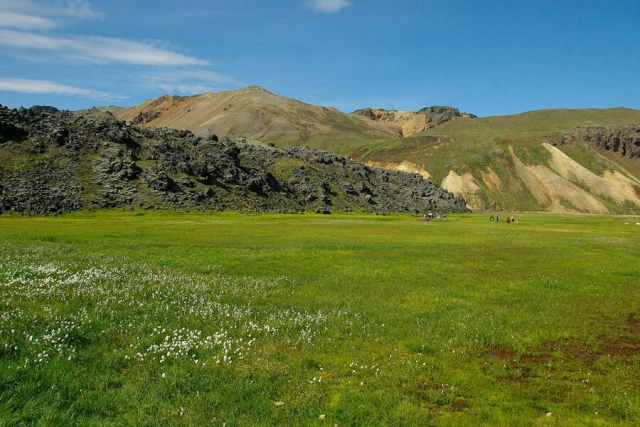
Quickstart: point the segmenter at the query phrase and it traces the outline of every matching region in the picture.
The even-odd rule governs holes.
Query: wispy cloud
[[[38,94],[70,95],[112,101],[125,100],[126,96],[111,94],[105,92],[65,85],[58,84],[50,81],[25,79],[0,78],[0,91],[6,91],[23,93]]]
[[[98,66],[113,65],[127,65],[126,70],[131,73],[138,87],[145,87],[172,93],[191,94],[214,90],[222,86],[238,86],[232,79],[204,68],[211,66],[211,62],[179,51],[163,40],[133,40],[122,38],[69,33],[62,30],[74,22],[107,18],[86,0],[0,0],[0,61],[8,60],[49,63],[68,68],[68,76],[74,76],[77,65],[84,65],[83,72]],[[7,91],[37,94],[58,94],[106,100],[121,100],[125,97],[87,88],[65,85],[44,79],[34,80],[5,75],[0,81],[0,91]]]
[[[88,2],[80,0],[67,1],[66,7],[58,8],[52,8],[51,10],[53,14],[57,14],[61,16],[65,16],[78,19],[93,19],[102,18],[102,13],[94,10]]]
[[[317,12],[329,14],[338,12],[347,7],[350,6],[351,2],[350,0],[309,0],[309,5],[311,9]]]
[[[50,32],[66,24],[66,20],[84,20],[101,18],[102,14],[94,10],[88,2],[81,0],[68,1],[51,6],[30,0],[0,0],[0,46],[21,50],[34,50],[55,52],[57,58],[68,58],[93,63],[108,63],[112,62],[151,66],[195,66],[209,65],[208,61],[160,47],[159,42],[137,41],[115,38],[79,35],[75,36],[58,36]]]
[[[208,61],[157,47],[151,42],[146,43],[115,38],[88,36],[80,36],[73,38],[56,37],[20,31],[5,29],[0,29],[0,46],[21,49],[28,49],[55,52],[63,57],[83,61],[97,63],[106,63],[113,62],[152,66],[180,66],[209,65]]]
[[[49,30],[56,27],[56,23],[51,19],[44,17],[30,15],[26,14],[0,10],[0,28],[11,28],[23,30]]]
[[[148,73],[132,76],[133,78],[140,79],[147,85],[152,86],[155,90],[159,89],[165,92],[186,95],[190,95],[219,90],[219,87],[239,86],[242,84],[232,79],[219,73],[206,70],[174,70]]]
[[[0,28],[10,28],[33,31],[47,31],[63,25],[65,21],[70,19],[77,20],[97,19],[103,17],[100,12],[93,10],[90,4],[85,1],[69,1],[61,5],[40,4],[30,0],[0,0]]]

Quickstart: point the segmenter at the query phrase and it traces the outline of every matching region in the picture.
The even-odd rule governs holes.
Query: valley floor
[[[516,214],[517,224],[489,222],[489,214],[451,215],[424,223],[420,217],[349,215],[272,215],[128,213],[110,211],[41,218],[0,215],[0,425],[431,425],[435,426],[472,425],[636,425],[640,420],[640,224],[640,217]]]

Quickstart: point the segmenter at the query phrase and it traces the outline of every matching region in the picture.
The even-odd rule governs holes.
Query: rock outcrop
[[[465,202],[417,174],[391,171],[358,163],[344,157],[305,147],[277,147],[255,143],[199,137],[189,131],[164,128],[143,128],[130,126],[115,118],[66,112],[37,114],[29,110],[12,110],[0,106],[0,212],[46,215],[95,208],[128,207],[147,209],[177,209],[228,210],[258,212],[371,212],[383,214],[395,212],[414,214],[431,209],[449,212],[466,212]]]
[[[423,114],[427,117],[430,127],[433,127],[456,118],[477,118],[477,116],[473,114],[461,112],[456,108],[451,107],[447,106],[430,106],[422,109],[417,112],[419,114]]]
[[[562,133],[559,138],[558,143],[560,145],[582,140],[600,149],[612,152],[631,159],[640,158],[640,125],[636,124],[629,124],[625,125],[605,126],[587,126],[577,127],[568,132]]]
[[[50,114],[55,114],[59,112],[59,111],[56,107],[50,106],[45,106],[35,105],[31,107],[30,106],[29,110],[36,114],[41,114],[45,113]]]
[[[461,113],[458,109],[447,106],[430,106],[417,111],[404,111],[366,108],[354,111],[352,115],[359,116],[380,124],[392,131],[398,136],[402,137],[411,135],[434,127],[455,118],[476,118],[475,114]]]

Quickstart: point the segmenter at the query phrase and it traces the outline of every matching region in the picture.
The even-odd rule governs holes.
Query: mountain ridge
[[[277,148],[273,145],[200,137],[186,130],[135,127],[109,116],[64,111],[38,114],[30,109],[13,110],[0,106],[0,211],[42,215],[65,213],[83,209],[97,209],[117,207],[136,209],[228,210],[246,212],[315,213],[355,212],[416,214],[433,209],[446,212],[463,212],[467,210],[464,201],[418,175],[371,167],[338,155],[307,147],[291,147]]]
[[[640,111],[621,107],[606,109],[559,109],[537,110],[506,116],[475,117],[451,107],[426,107],[416,112],[366,108],[348,114],[276,95],[263,88],[254,86],[243,89],[185,97],[164,96],[117,113],[117,117],[142,126],[166,126],[187,129],[199,135],[270,142],[277,146],[307,146],[346,156],[375,166],[421,174],[466,200],[469,208],[478,211],[497,209],[567,213],[640,213],[640,160],[630,154],[638,151],[640,140],[634,125],[640,124]],[[437,114],[447,114],[447,120],[439,120]],[[430,120],[426,113],[437,113]],[[606,147],[625,147],[617,151]]]
[[[363,132],[367,132],[367,136],[382,139],[388,138],[391,132],[369,128],[359,119],[340,112],[334,108],[317,106],[289,98],[278,96],[256,85],[241,89],[215,93],[209,92],[187,97],[164,95],[158,98],[147,100],[138,106],[131,107],[117,113],[118,118],[139,126],[170,127],[189,130],[199,136],[216,135],[222,139],[231,138],[243,138],[266,141],[276,139],[290,145],[301,145],[318,134],[351,134],[356,138],[363,138]]]
[[[484,210],[496,207],[512,210],[527,210],[564,213],[636,213],[640,211],[640,159],[637,155],[640,144],[640,111],[621,108],[608,109],[560,110],[541,110],[510,116],[500,116],[448,122],[405,139],[397,147],[388,147],[370,155],[368,160],[386,168],[410,158],[415,166],[426,171],[434,181],[466,199],[471,209]],[[588,180],[566,171],[581,169],[580,176],[590,175]]]

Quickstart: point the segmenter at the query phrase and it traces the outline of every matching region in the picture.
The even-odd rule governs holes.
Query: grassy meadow
[[[517,215],[518,224],[490,223],[487,215],[454,215],[428,222],[405,216],[270,215],[135,213],[110,211],[43,218],[0,216],[0,426],[204,425],[221,426],[576,426],[631,426],[640,423],[640,228],[637,217]]]

